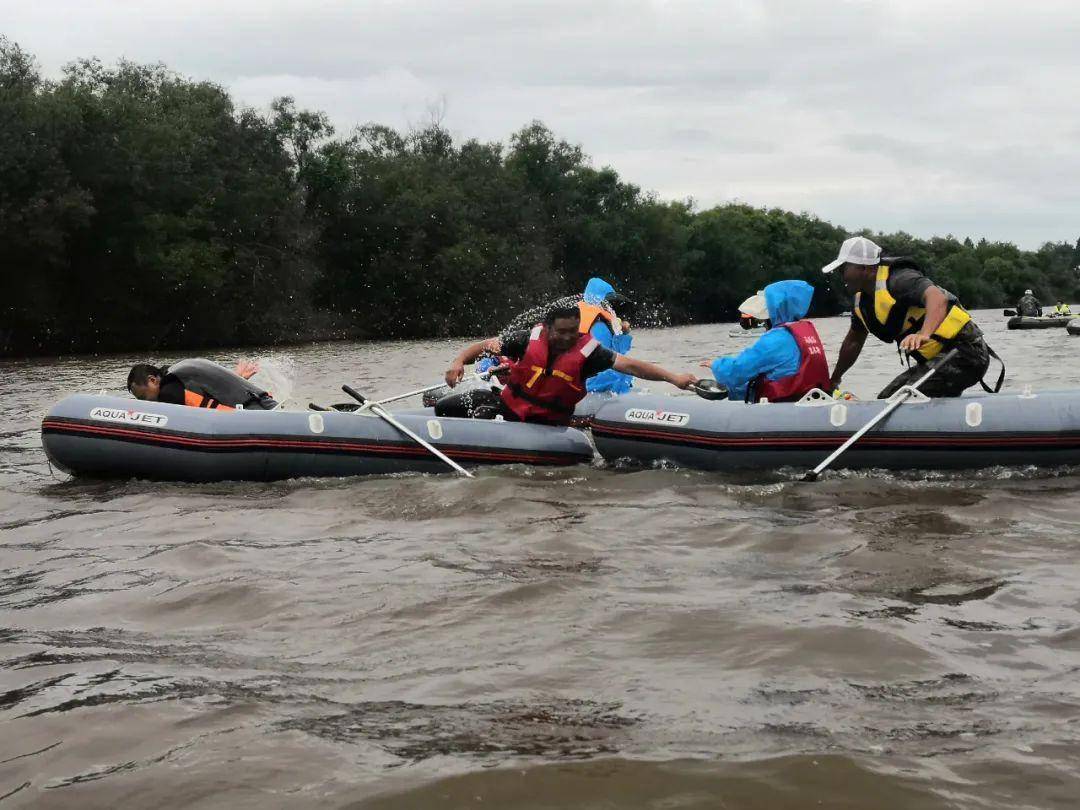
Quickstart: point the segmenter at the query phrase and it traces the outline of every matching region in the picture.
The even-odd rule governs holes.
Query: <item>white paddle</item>
[[[928,380],[957,353],[958,349],[954,348],[946,354],[916,382],[906,388],[906,390],[877,415],[869,421],[816,467],[805,475],[802,480],[808,482],[816,481],[821,473],[868,432],[909,399],[918,388]]]
[[[473,474],[469,472],[414,432],[396,420],[376,402],[368,403],[363,396],[347,385],[343,385],[342,390],[366,407],[374,414],[381,418],[397,430],[413,440],[451,467],[460,474],[468,478],[474,478]]]

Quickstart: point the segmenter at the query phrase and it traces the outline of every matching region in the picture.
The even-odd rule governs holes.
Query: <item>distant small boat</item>
[[[1009,319],[1007,323],[1008,330],[1025,329],[1033,329],[1060,328],[1064,327],[1070,322],[1069,318],[1062,316],[1043,316],[1039,317],[1025,316],[1016,316]]]

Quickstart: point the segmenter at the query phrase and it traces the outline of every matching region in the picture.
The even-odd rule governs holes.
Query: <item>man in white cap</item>
[[[993,352],[987,345],[981,331],[954,295],[934,284],[911,259],[883,257],[881,248],[869,239],[858,235],[843,242],[837,259],[822,268],[826,275],[838,271],[848,292],[854,295],[851,323],[841,348],[831,381],[835,387],[859,357],[869,332],[885,342],[896,342],[899,350],[917,363],[904,371],[879,393],[879,398],[887,398],[902,386],[910,384],[925,374],[924,364],[936,357],[947,347],[960,350],[919,389],[929,397],[957,397],[967,388],[978,383],[988,392],[1000,390],[1004,375],[1004,366],[993,390],[983,382]]]
[[[1041,317],[1043,313],[1041,303],[1033,294],[1032,289],[1027,289],[1017,303],[1017,315],[1029,317]]]

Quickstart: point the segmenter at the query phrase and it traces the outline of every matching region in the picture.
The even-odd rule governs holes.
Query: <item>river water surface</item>
[[[815,485],[796,482],[798,471],[737,477],[671,469],[484,469],[471,482],[446,475],[203,485],[75,480],[49,468],[40,446],[39,421],[50,404],[70,392],[121,388],[134,355],[0,363],[0,807],[725,808],[1070,808],[1080,805],[1080,480],[1077,469],[993,469],[970,473],[831,473]],[[458,342],[333,344],[254,352],[293,370],[294,400],[341,401],[340,383],[385,396],[439,379]],[[1008,387],[1080,387],[1080,340],[1055,330],[1006,333],[999,311],[978,316],[1009,368]],[[722,325],[639,332],[634,354],[681,369],[748,344]],[[871,342],[844,385],[869,397],[901,369],[894,348]],[[846,322],[819,322],[832,359]],[[239,351],[209,354],[230,363]]]

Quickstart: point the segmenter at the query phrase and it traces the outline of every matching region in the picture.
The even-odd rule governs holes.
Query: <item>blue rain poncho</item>
[[[765,286],[764,295],[771,325],[770,329],[748,348],[736,355],[718,358],[710,365],[714,378],[728,389],[730,399],[740,401],[746,398],[747,386],[763,373],[769,381],[793,375],[797,372],[801,361],[801,355],[796,341],[789,331],[778,327],[802,319],[807,314],[815,290],[809,283],[799,280],[786,280]]]
[[[611,392],[617,394],[622,394],[632,390],[633,376],[609,369],[586,380],[586,387],[589,392]],[[628,354],[632,344],[632,334],[616,334],[606,322],[598,320],[590,329],[590,333],[602,346],[620,354]],[[615,291],[612,285],[600,278],[591,278],[587,284],[583,297],[585,303],[602,306],[609,295]]]

